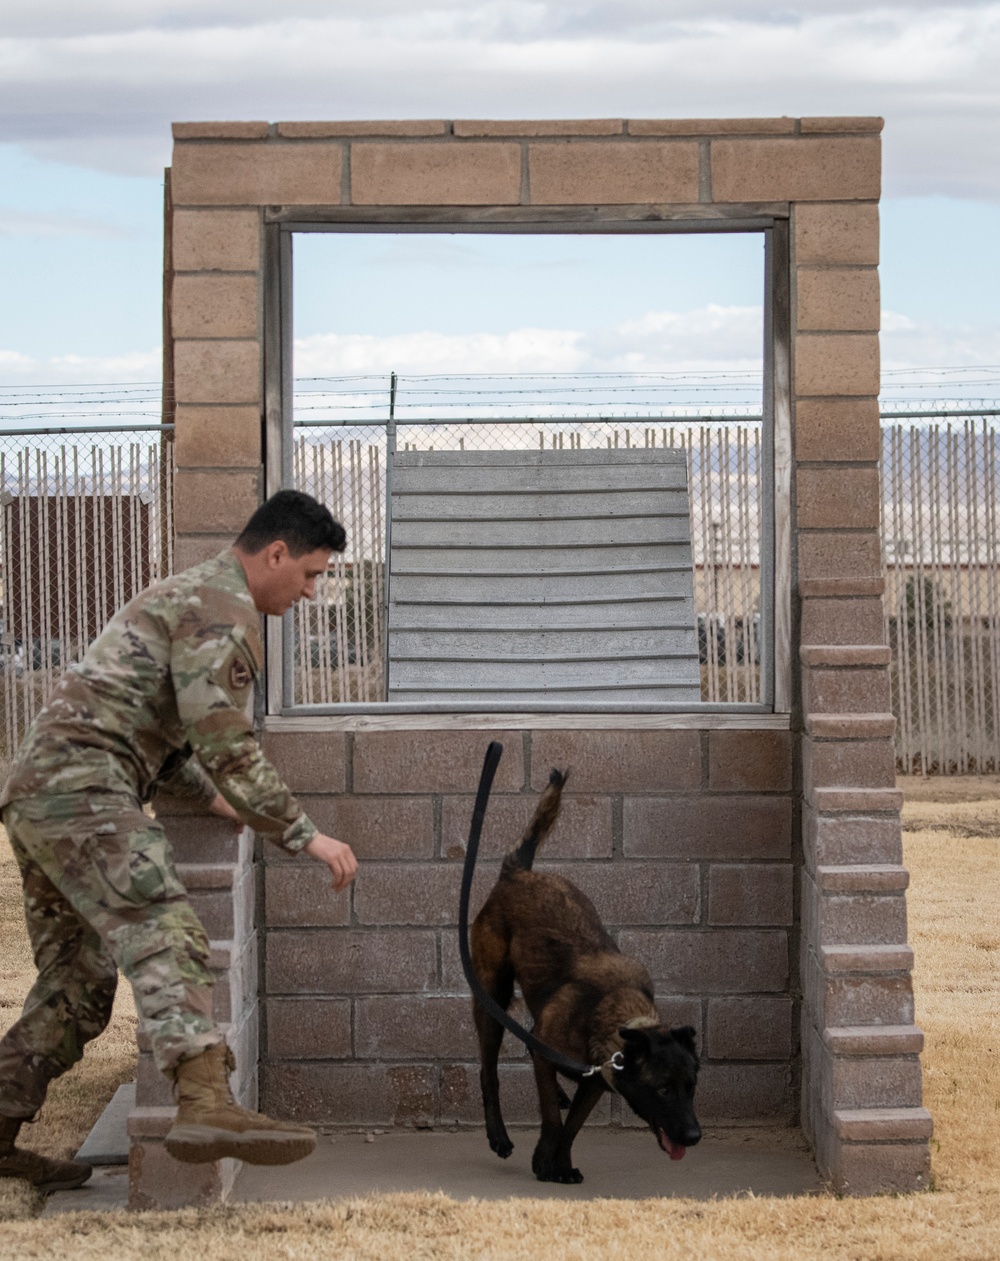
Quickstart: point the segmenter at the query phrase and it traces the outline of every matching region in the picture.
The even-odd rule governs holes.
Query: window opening
[[[660,689],[633,692],[621,707],[766,706],[766,549],[769,484],[766,475],[762,233],[711,237],[472,237],[459,238],[467,266],[454,264],[454,239],[440,235],[297,234],[292,358],[294,381],[288,481],[322,499],[347,526],[349,544],[311,600],[301,602],[285,620],[285,706],[296,709],[405,701],[389,641],[394,576],[390,570],[394,461],[412,467],[419,453],[453,453],[457,478],[476,453],[605,452],[609,467],[619,451],[661,462],[665,451],[684,461],[687,489],[692,638],[697,656],[696,686],[671,703]],[[613,292],[609,312],[601,312],[601,283],[587,300],[578,277],[568,285],[559,321],[560,264],[575,253],[599,270],[624,259],[623,273],[635,277],[637,251],[647,251],[636,293]],[[536,685],[507,707],[492,694],[478,708],[574,708],[563,691],[544,682],[565,676],[541,668]],[[548,274],[516,302],[517,254],[527,241],[532,265],[549,260]],[[719,242],[738,245],[728,279],[703,262]],[[697,242],[682,282],[671,291],[671,265]],[[549,327],[509,327],[526,307]],[[586,691],[583,708],[616,706]],[[665,292],[660,311],[644,309],[655,298],[657,279]],[[542,633],[532,638],[532,656],[544,655]],[[450,696],[447,702],[474,710],[478,703]],[[538,370],[558,358],[570,371]],[[537,370],[499,372],[501,363]],[[550,622],[553,644],[565,626]],[[664,310],[672,298],[689,311]],[[416,372],[423,365],[456,370]],[[700,281],[702,303],[691,303]],[[434,706],[423,695],[414,708]],[[539,305],[524,301],[543,290]]]

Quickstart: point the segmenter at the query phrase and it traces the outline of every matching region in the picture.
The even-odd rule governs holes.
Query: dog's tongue
[[[683,1159],[686,1153],[686,1147],[672,1142],[663,1129],[660,1129],[658,1133],[659,1143],[661,1147],[669,1156],[671,1160],[675,1161]]]

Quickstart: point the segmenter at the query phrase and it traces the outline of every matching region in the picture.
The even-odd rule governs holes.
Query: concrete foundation
[[[530,1170],[530,1156],[538,1131],[511,1128],[516,1151],[504,1162],[490,1152],[484,1132],[434,1133],[397,1130],[322,1136],[314,1154],[291,1166],[270,1169],[242,1166],[228,1197],[232,1202],[296,1202],[402,1192],[441,1192],[454,1198],[502,1199],[519,1198],[575,1200],[683,1197],[707,1200],[728,1195],[789,1196],[816,1194],[822,1186],[807,1145],[798,1129],[764,1130],[747,1128],[712,1131],[680,1162],[668,1161],[649,1132],[626,1132],[588,1124],[574,1145],[574,1159],[584,1175],[583,1183],[571,1186],[537,1182]],[[127,1179],[99,1174],[78,1191],[57,1193],[48,1199],[44,1216],[89,1209],[109,1210],[127,1207]]]

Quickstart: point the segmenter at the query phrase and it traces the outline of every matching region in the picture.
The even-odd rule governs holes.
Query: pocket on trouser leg
[[[106,820],[93,827],[81,848],[81,856],[92,864],[97,879],[103,887],[103,900],[109,909],[143,906],[185,896],[185,891],[176,875],[170,855],[168,839],[158,827],[127,828],[128,820]]]

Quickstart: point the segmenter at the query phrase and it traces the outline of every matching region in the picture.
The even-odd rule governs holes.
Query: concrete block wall
[[[477,1052],[468,993],[458,957],[457,920],[459,886],[474,793],[489,733],[481,731],[269,733],[264,746],[320,828],[350,841],[361,862],[352,891],[334,898],[326,871],[306,857],[290,859],[274,846],[265,848],[265,1032],[262,1042],[264,1099],[274,1112],[343,1126],[482,1124]],[[497,733],[505,749],[486,821],[472,913],[495,881],[501,855],[518,841],[553,766],[573,768],[562,815],[539,863],[570,878],[590,896],[622,950],[643,960],[654,977],[660,1014],[673,1024],[694,1024],[704,1057],[699,1110],[709,1120],[788,1122],[795,1116],[797,1013],[793,979],[792,748],[788,731],[513,731]],[[509,1121],[538,1121],[532,1072],[521,1045],[507,1035],[502,1076]],[[609,1097],[594,1123],[638,1123]]]
[[[214,975],[213,1012],[236,1056],[237,1068],[229,1081],[236,1099],[246,1107],[256,1107],[258,1092],[258,956],[255,924],[256,874],[253,858],[253,836],[249,829],[238,831],[220,819],[193,812],[186,802],[159,794],[154,808],[168,835],[178,873],[207,932],[210,944],[210,966]],[[162,1144],[176,1111],[170,1082],[155,1066],[147,1039],[140,1033],[135,1108],[129,1119],[129,1205],[138,1209],[169,1208],[214,1202],[226,1198],[238,1171],[238,1162],[226,1160],[204,1165],[182,1165],[170,1158]]]
[[[703,1098],[711,1116],[783,1115],[796,1099],[823,1173],[841,1190],[862,1193],[926,1185],[930,1119],[920,1106],[919,1031],[914,1028],[882,617],[878,485],[880,119],[825,118],[777,119],[184,123],[174,126],[171,307],[176,419],[176,559],[183,567],[227,545],[263,494],[266,225],[294,216],[353,223],[596,223],[602,215],[640,222],[763,218],[789,222],[791,452],[779,451],[777,514],[790,536],[788,578],[777,594],[790,608],[788,643],[781,623],[780,694],[790,731],[573,732],[574,783],[562,829],[563,861],[596,897],[625,946],[647,951],[672,1010],[698,1024],[709,1056]],[[458,859],[483,741],[469,763],[470,732],[326,730],[273,734],[295,751],[288,768],[321,823],[357,842],[365,865],[351,898],[334,902],[306,866],[270,851],[267,866],[267,1099],[301,1115],[425,1123],[478,1116],[466,1058],[452,1055],[463,1017],[451,954]],[[555,734],[514,729],[491,824],[505,836],[524,819]],[[505,1066],[519,1115],[534,1115],[523,1062],[513,1055]],[[759,989],[746,990],[733,960],[759,966]],[[331,755],[320,777],[309,780],[310,749]],[[649,739],[675,752],[625,758]]]
[[[176,563],[179,568],[217,552],[242,525],[262,494],[263,326],[263,222],[274,209],[386,215],[453,208],[457,214],[488,206],[526,219],[621,205],[642,219],[658,212],[716,219],[743,209],[788,215],[792,204],[805,209],[798,245],[805,294],[797,334],[796,388],[804,395],[877,394],[877,203],[880,180],[880,118],[784,118],[711,120],[602,119],[541,121],[421,120],[366,122],[193,122],[174,125],[171,307],[176,409]],[[830,437],[830,426],[850,422],[817,421]],[[864,305],[862,325],[853,313]]]
[[[844,1193],[907,1190],[929,1185],[931,1117],[922,1106],[921,1032],[915,1025],[902,858],[888,670],[889,649],[884,646],[879,485],[879,226],[876,206],[865,204],[795,204],[791,213],[795,482],[795,528],[800,626],[798,649],[803,858],[801,880],[802,1122],[823,1173]]]

